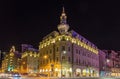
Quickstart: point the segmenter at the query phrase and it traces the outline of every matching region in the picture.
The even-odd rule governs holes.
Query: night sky
[[[72,29],[83,36],[87,39],[92,42],[96,45],[101,49],[107,49],[120,50],[120,7],[119,2],[117,2],[110,0],[109,1],[105,0],[96,1],[92,0],[66,0],[18,0],[1,0],[0,3],[0,49],[3,51],[8,51],[12,45],[18,46],[17,47],[18,51],[22,43],[24,43],[33,45],[34,47],[38,48],[39,43],[45,35],[46,35],[55,30],[57,30],[57,26],[59,23],[59,16],[61,15],[62,7],[64,5],[65,9],[67,16],[68,17],[67,22],[70,26],[70,30]]]

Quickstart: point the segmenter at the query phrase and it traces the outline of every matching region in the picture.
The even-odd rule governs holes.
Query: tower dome
[[[60,24],[58,25],[58,29],[61,34],[66,34],[69,29],[69,25],[67,23],[67,17],[63,6],[63,10],[62,13],[60,17]]]

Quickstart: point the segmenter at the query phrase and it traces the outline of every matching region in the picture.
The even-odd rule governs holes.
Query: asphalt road
[[[120,78],[115,78],[107,77],[95,78],[53,78],[41,77],[14,77],[9,79],[120,79]],[[8,79],[6,78],[0,78],[1,79]]]

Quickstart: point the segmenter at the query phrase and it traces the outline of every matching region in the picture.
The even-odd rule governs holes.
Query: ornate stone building
[[[72,30],[69,31],[69,27],[70,27],[67,23],[67,17],[64,9],[64,7],[61,15],[60,18],[60,24],[58,26],[58,30],[60,31],[54,31],[49,34],[43,38],[44,39],[40,42],[39,49],[39,63],[40,61],[39,68],[39,72],[44,75],[58,77],[81,77],[85,76],[86,77],[91,76],[91,77],[95,76],[99,76],[99,59],[98,50],[97,46],[96,46],[92,43],[76,32]]]
[[[38,73],[38,60],[39,56],[38,51],[37,49],[34,49],[32,45],[22,44],[22,50],[21,63],[21,73],[26,74],[24,73],[29,74],[33,74]]]
[[[105,52],[106,56],[106,61],[105,59],[106,63],[105,73],[106,71],[105,76],[111,76],[116,77],[120,76],[120,57],[119,52],[117,52],[113,50],[102,50]]]
[[[5,55],[4,59],[2,61],[2,72],[19,72],[20,68],[20,66],[21,58],[20,60],[21,56],[19,52],[15,50],[15,46],[11,46],[13,47],[10,49],[9,53]]]

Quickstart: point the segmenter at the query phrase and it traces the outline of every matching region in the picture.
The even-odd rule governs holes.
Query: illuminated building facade
[[[85,76],[86,77],[91,76],[91,77],[95,76],[99,76],[99,59],[98,50],[97,46],[96,46],[92,43],[76,32],[72,30],[71,31],[67,31],[69,30],[69,25],[67,23],[67,17],[65,13],[64,9],[63,7],[63,11],[60,17],[60,24],[58,26],[58,30],[60,31],[54,31],[43,38],[44,39],[40,42],[39,49],[39,63],[40,61],[39,68],[39,72],[42,74],[49,75],[47,76],[54,77],[81,77]]]
[[[119,53],[115,52],[117,51],[111,50],[103,50],[106,54],[106,67],[105,72],[106,70],[106,76],[115,76],[113,77],[117,76],[120,76],[120,57]]]
[[[1,73],[1,69],[2,61],[2,53],[0,49],[0,71]]]
[[[106,53],[104,51],[100,50],[99,51],[99,73],[101,77],[105,76],[106,70],[106,63],[107,65],[106,60]]]
[[[21,73],[26,73],[31,74],[39,72],[38,71],[38,59],[39,57],[38,50],[34,49],[31,45],[23,44],[22,45],[22,51],[21,64]]]
[[[13,48],[11,48],[9,53],[5,55],[4,59],[2,61],[2,72],[19,72],[20,68],[20,64],[21,60],[20,57],[21,55],[17,52],[19,51],[16,51],[14,46],[11,47]]]

